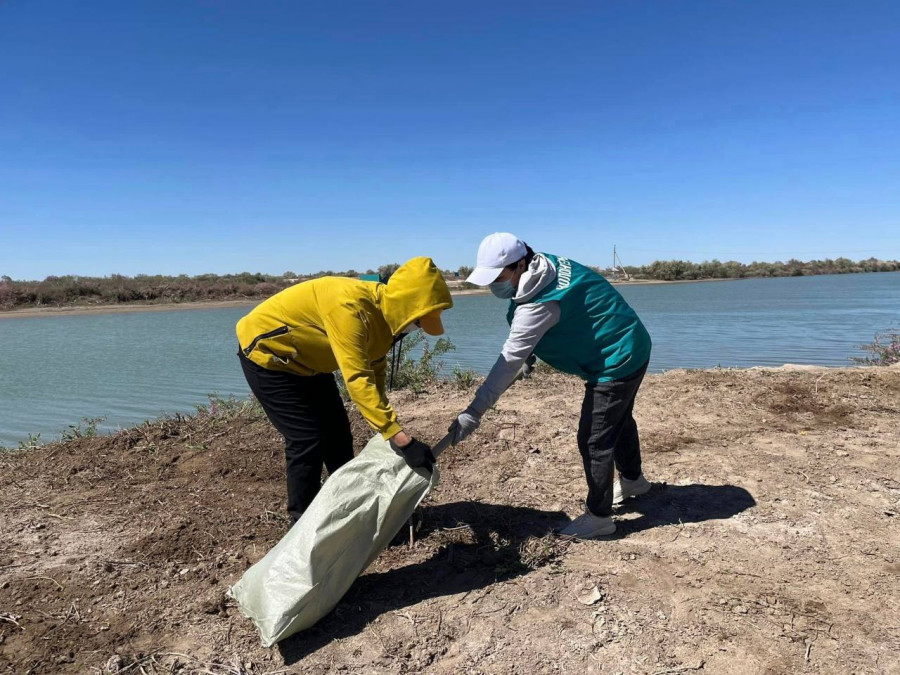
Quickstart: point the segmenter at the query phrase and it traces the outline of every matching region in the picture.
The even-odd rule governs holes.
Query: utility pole
[[[621,260],[618,256],[616,248],[616,245],[614,245],[613,258],[613,276],[614,280],[619,280],[619,272],[621,272],[623,276],[625,281],[629,281],[629,277],[622,264]]]

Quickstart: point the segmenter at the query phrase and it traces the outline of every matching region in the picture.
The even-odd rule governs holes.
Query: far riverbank
[[[31,307],[9,310],[0,310],[0,319],[31,318],[50,316],[72,316],[102,314],[212,309],[253,307],[267,298],[250,298],[233,300],[185,302],[175,303],[111,303],[105,304]],[[738,279],[712,279],[667,281],[642,279],[626,281],[610,281],[615,285],[646,285],[679,284],[718,281],[734,281]],[[490,290],[483,288],[466,289],[455,287],[459,282],[449,282],[451,296],[488,295]]]

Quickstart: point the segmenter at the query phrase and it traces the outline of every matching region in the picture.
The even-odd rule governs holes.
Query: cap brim
[[[503,267],[496,268],[480,267],[476,267],[466,280],[469,283],[481,286],[487,286],[494,282],[504,269]]]
[[[445,333],[440,316],[440,311],[438,311],[419,318],[419,324],[424,332],[430,335],[437,336]]]

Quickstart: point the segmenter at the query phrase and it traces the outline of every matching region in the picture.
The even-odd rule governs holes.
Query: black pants
[[[272,424],[285,438],[287,489],[287,511],[296,522],[308,507],[320,489],[323,464],[331,474],[353,457],[353,441],[348,417],[339,393],[333,374],[320,374],[312,376],[299,376],[291,373],[265,369],[238,353],[247,382]]]
[[[638,430],[632,414],[635,398],[647,368],[646,363],[642,368],[625,379],[586,385],[586,392],[582,407],[577,439],[583,462],[588,485],[587,509],[595,515],[606,517],[612,514],[614,466],[622,477],[633,480],[641,475],[641,460]]]

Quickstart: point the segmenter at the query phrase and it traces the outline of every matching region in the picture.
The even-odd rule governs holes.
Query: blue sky
[[[893,2],[695,2],[691,1],[435,2],[85,2],[7,0],[0,4],[0,273],[22,280],[62,274],[100,275],[358,270],[428,254],[444,269],[472,263],[481,237],[496,230],[512,231],[539,248],[592,264],[608,264],[615,243],[626,265],[667,258],[759,260],[848,256],[900,259],[900,4]]]

